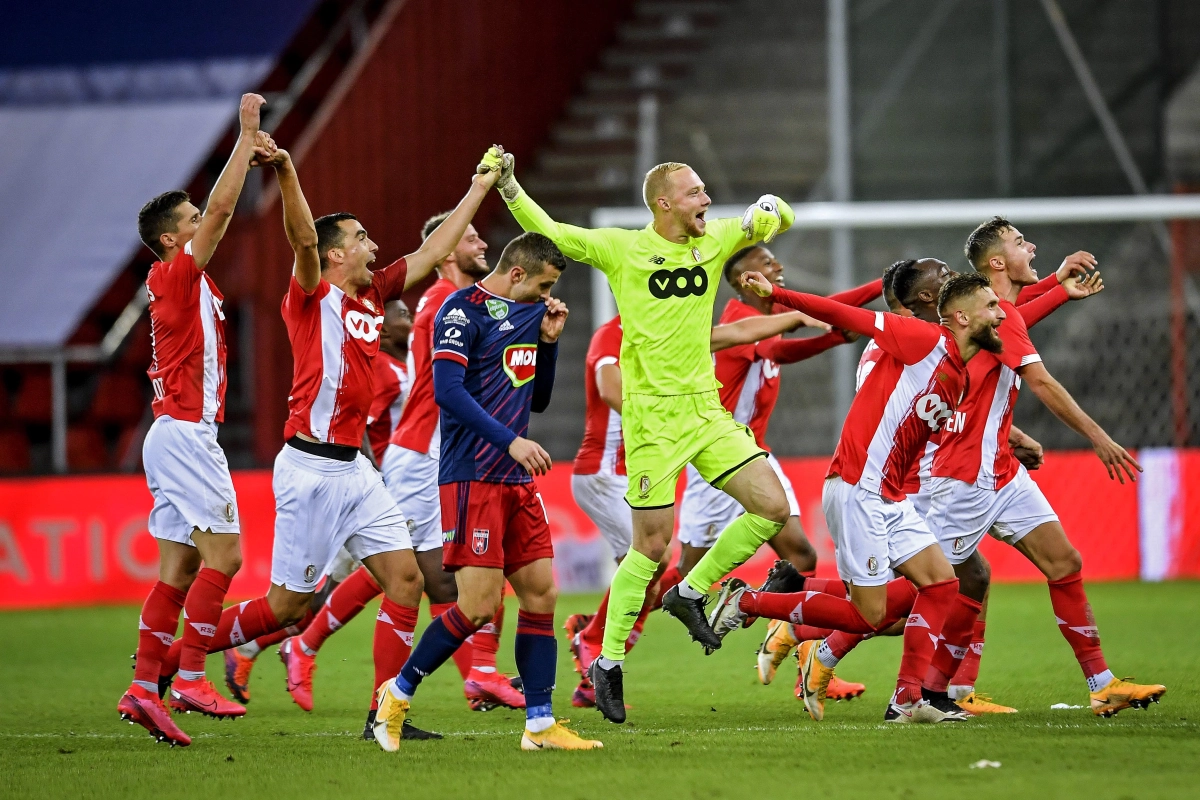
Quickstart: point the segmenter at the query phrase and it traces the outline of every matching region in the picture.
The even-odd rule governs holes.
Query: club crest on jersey
[[[376,309],[372,301],[368,299],[363,299],[362,304],[371,311],[375,313]]]
[[[310,583],[314,581],[316,574],[315,565],[310,564],[305,567],[304,574],[305,581]]]
[[[965,549],[965,541],[964,537],[957,537],[953,540],[952,547],[952,552],[955,554],[960,554]]]
[[[493,319],[502,320],[508,316],[509,312],[508,304],[505,301],[498,299],[491,298],[486,300],[485,305],[489,314]]]
[[[490,535],[489,529],[483,529],[475,528],[472,533],[471,546],[472,552],[477,555],[482,555],[487,552]]]
[[[648,496],[651,486],[650,480],[648,475],[642,475],[639,480],[639,496],[643,498]]]
[[[692,247],[691,253],[693,257],[696,262],[700,262],[702,260],[702,256],[700,251],[698,247]]]
[[[535,377],[537,349],[536,345],[526,344],[509,345],[504,351],[502,364],[504,372],[509,378],[514,388],[523,386]]]
[[[873,576],[877,575],[878,571],[878,562],[875,556],[869,556],[866,563],[868,575]]]
[[[469,321],[464,311],[459,308],[455,308],[447,312],[443,318],[446,323],[453,324],[468,325]]]
[[[235,516],[235,509],[233,503],[227,503],[224,508],[224,514],[226,521],[230,523],[234,522]]]

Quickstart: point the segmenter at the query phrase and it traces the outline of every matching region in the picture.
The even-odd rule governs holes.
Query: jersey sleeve
[[[1027,328],[1021,315],[1010,313],[997,330],[998,334],[1004,343],[1003,352],[994,355],[1000,362],[1014,371],[1020,368],[1042,360],[1028,335]]]
[[[882,277],[858,287],[831,295],[829,299],[853,306],[862,306],[873,301],[882,295]]]
[[[906,365],[912,365],[920,362],[937,346],[943,335],[942,327],[919,319],[882,312],[867,312],[875,315],[875,343],[885,352],[899,359]]]
[[[815,356],[838,345],[848,343],[843,334],[836,330],[819,336],[790,339],[776,338],[759,342],[754,349],[758,355],[779,364],[795,363]]]
[[[1040,296],[1028,302],[1019,305],[1018,309],[1027,326],[1032,326],[1039,322],[1070,299],[1065,288],[1060,284]]]
[[[297,313],[308,303],[320,300],[328,291],[329,284],[322,278],[316,287],[310,292],[305,292],[293,273],[290,278],[288,291],[283,302],[284,313]]]
[[[1050,275],[1034,284],[1022,288],[1018,296],[1017,304],[1020,305],[1030,302],[1047,293],[1059,284],[1056,273],[1051,273]]]
[[[566,256],[594,267],[607,274],[617,269],[625,249],[624,243],[635,236],[635,232],[612,228],[606,229],[587,229],[555,221],[522,190],[514,200],[506,202],[509,209],[523,230],[541,233],[553,241]]]
[[[463,314],[458,304],[448,312],[439,311],[436,318],[434,328],[432,361],[446,359],[452,360],[466,367],[469,363],[469,358],[473,343],[478,336],[479,326],[478,322],[469,320]]]
[[[160,296],[172,295],[178,297],[185,296],[199,285],[203,272],[196,263],[191,253],[191,242],[188,242],[171,262],[163,262],[160,268],[156,270],[151,291]]]
[[[407,276],[407,266],[405,258],[400,258],[387,266],[375,271],[372,278],[373,285],[379,293],[382,300],[386,303],[401,296],[404,290]]]

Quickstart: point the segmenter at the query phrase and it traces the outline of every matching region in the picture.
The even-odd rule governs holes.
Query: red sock
[[[973,631],[968,650],[949,684],[956,686],[967,686],[974,687],[980,668],[980,663],[984,645],[986,621],[977,619],[973,627]]]
[[[375,672],[374,690],[377,690],[382,683],[397,676],[410,655],[414,642],[418,613],[418,608],[414,606],[402,606],[385,597],[378,612],[374,635],[373,649]]]
[[[1072,648],[1085,676],[1088,678],[1108,670],[1102,650],[1097,626],[1083,586],[1081,573],[1077,572],[1058,580],[1048,582],[1051,602],[1060,631]]]
[[[463,681],[469,676],[473,661],[473,645],[468,638],[455,652],[452,657]],[[454,602],[430,604],[430,612],[431,618],[437,618],[454,606]]]
[[[664,572],[659,581],[659,590],[656,608],[661,606],[661,598],[667,591],[681,583],[684,577],[680,572],[676,564],[671,564]]]
[[[609,591],[606,590],[599,606],[588,625],[580,633],[581,640],[596,649],[602,648],[609,598]]]
[[[821,640],[831,636],[836,633],[833,629],[816,627],[809,625],[791,625],[792,634],[797,641]]]
[[[939,692],[946,692],[951,678],[957,671],[969,647],[972,632],[982,604],[964,595],[959,594],[945,620],[924,684],[925,688]]]
[[[502,629],[505,607],[502,601],[492,620],[469,637],[473,647],[473,656],[472,667],[476,669],[481,668],[490,668],[493,672],[496,668],[496,655],[499,649],[499,640]]]
[[[185,593],[159,580],[154,586],[145,601],[139,619],[139,636],[135,665],[134,680],[156,686],[159,675],[161,663],[175,639],[180,612],[185,602]]]
[[[232,578],[215,569],[204,567],[199,572],[188,592],[184,605],[185,619],[179,665],[179,670],[186,673],[184,677],[194,680],[202,679],[205,668],[205,660],[209,650],[209,644],[215,632],[222,613],[222,604]]]
[[[326,639],[360,613],[367,603],[380,594],[381,589],[365,567],[360,567],[332,591],[310,625],[305,629],[301,638],[302,644],[314,653],[318,651]]]
[[[302,619],[296,624],[256,638],[253,642],[261,651],[290,637],[302,634],[314,620],[316,614],[309,608]]]
[[[902,655],[895,698],[896,703],[912,702],[920,699],[922,682],[928,671],[934,652],[934,645],[947,617],[954,605],[959,583],[957,578],[928,585],[919,589],[904,631]]]
[[[807,591],[823,593],[841,597],[847,597],[847,591],[845,583],[839,579],[822,579],[810,577],[806,577],[803,589]]]
[[[916,586],[905,578],[897,578],[886,584],[887,595],[884,619],[876,630],[884,630],[910,614],[917,595]],[[862,641],[872,634],[857,634],[837,631],[825,638],[825,644],[836,658],[842,658]]]
[[[789,621],[795,624],[805,623],[818,627],[823,627],[855,633],[869,633],[875,630],[852,603],[847,599],[817,592],[769,593],[745,591],[739,601],[739,609],[749,615]]]
[[[276,631],[282,627],[272,611],[265,596],[226,608],[222,614],[217,630],[210,643],[210,652],[218,652],[257,638],[262,635]]]

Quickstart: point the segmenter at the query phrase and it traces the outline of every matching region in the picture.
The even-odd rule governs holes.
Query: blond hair
[[[655,166],[646,173],[643,186],[643,198],[646,205],[651,211],[655,211],[655,200],[667,190],[669,174],[682,169],[688,169],[689,165],[679,162],[665,162]]]

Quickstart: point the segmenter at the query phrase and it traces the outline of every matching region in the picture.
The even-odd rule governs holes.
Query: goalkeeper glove
[[[495,185],[506,202],[512,202],[522,191],[514,176],[515,158],[511,153],[506,153],[501,145],[493,145],[483,156],[476,172],[482,173],[490,171],[496,171],[500,173]]]
[[[776,196],[768,194],[759,198],[755,203],[748,207],[743,216],[741,227],[748,239],[753,242],[769,243],[777,233],[788,230],[794,220],[794,213],[788,204]]]

